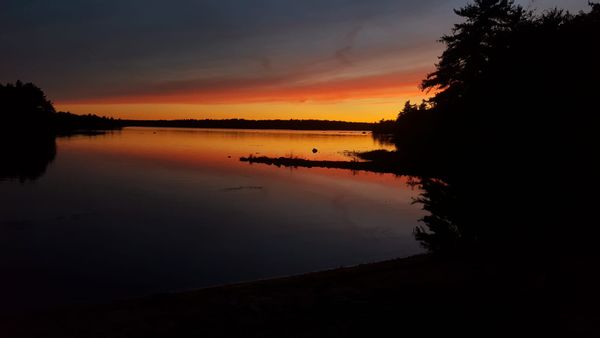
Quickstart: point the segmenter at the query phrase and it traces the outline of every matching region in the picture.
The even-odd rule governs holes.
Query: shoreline
[[[176,293],[161,294],[100,305],[74,306],[56,311],[0,318],[0,326],[7,337],[225,337],[317,337],[326,336],[355,337],[415,334],[426,336],[453,333],[472,333],[487,336],[500,336],[516,332],[538,336],[542,327],[550,333],[565,332],[565,336],[576,336],[582,322],[576,309],[554,305],[545,287],[532,286],[509,269],[455,258],[444,258],[427,253],[410,257],[285,277],[232,284]],[[599,332],[595,316],[585,321],[589,332]],[[553,317],[552,325],[541,325]]]
[[[361,304],[370,304],[389,308],[392,304],[385,300],[384,294],[390,295],[391,290],[409,289],[425,285],[459,285],[465,283],[465,266],[460,263],[448,264],[447,260],[439,260],[428,254],[422,254],[416,256],[277,278],[237,283],[181,292],[167,293],[97,305],[74,305],[55,310],[0,317],[0,327],[11,337],[103,337],[107,334],[112,337],[144,337],[165,336],[182,337],[192,333],[214,336],[235,336],[244,332],[243,336],[279,336],[291,322],[298,319],[312,323],[298,329],[300,336],[312,336],[324,330],[329,332],[346,333],[355,323],[344,316],[335,316],[330,324],[320,323],[321,308],[342,313]],[[223,327],[225,322],[232,323],[227,327]]]

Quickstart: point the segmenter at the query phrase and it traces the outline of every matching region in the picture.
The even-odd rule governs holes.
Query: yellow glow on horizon
[[[418,84],[427,72],[423,69],[408,70],[331,77],[305,82],[292,79],[280,83],[281,79],[258,79],[255,84],[249,84],[242,81],[218,82],[213,86],[199,84],[191,87],[173,91],[144,92],[76,100],[56,103],[57,109],[80,114],[94,114],[126,119],[224,119],[233,118],[256,119],[310,119],[373,122],[383,119],[395,119],[407,99],[417,103],[431,95],[418,90]]]
[[[308,119],[337,120],[361,122],[374,122],[383,119],[395,119],[407,99],[417,103],[428,96],[416,89],[413,93],[407,93],[396,97],[363,99],[352,99],[331,102],[326,101],[283,102],[212,104],[151,103],[147,104],[138,103],[74,104],[55,104],[57,110],[68,111],[77,114],[95,114],[117,118],[130,119],[224,119],[234,118],[255,119]]]

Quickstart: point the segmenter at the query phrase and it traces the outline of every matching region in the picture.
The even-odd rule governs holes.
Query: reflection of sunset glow
[[[391,149],[391,146],[383,146],[376,143],[369,133],[341,131],[289,131],[225,130],[146,128],[126,128],[124,132],[90,138],[84,137],[76,137],[59,140],[59,148],[90,154],[103,154],[120,159],[135,159],[168,166],[175,166],[195,170],[210,168],[226,171],[263,171],[285,173],[285,169],[258,164],[254,165],[239,161],[240,157],[252,154],[258,156],[294,156],[316,160],[352,160],[343,151],[365,151],[382,148]],[[394,181],[396,185],[405,183],[392,175],[329,169],[311,168],[309,172],[323,176],[331,176],[360,177],[362,181],[385,184]],[[316,154],[311,153],[313,148],[319,149]]]

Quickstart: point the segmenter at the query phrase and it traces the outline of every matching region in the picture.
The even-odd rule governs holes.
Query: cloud
[[[115,103],[151,103],[206,104],[273,102],[339,101],[351,99],[380,98],[396,97],[407,92],[414,93],[418,92],[416,84],[425,75],[426,69],[410,73],[402,72],[364,75],[346,78],[307,81],[296,73],[285,76],[261,77],[241,79],[203,79],[168,82],[144,88],[135,92],[130,92],[99,97],[59,102],[63,104],[94,104],[110,102]]]
[[[343,42],[343,46],[335,51],[335,58],[342,64],[347,65],[351,65],[352,63],[350,59],[352,50],[354,46],[354,43],[358,35],[362,28],[362,26],[360,25],[351,29],[346,35]]]
[[[266,71],[270,71],[272,70],[272,66],[270,58],[266,56],[261,56],[263,57],[258,57],[257,60],[261,68]]]
[[[427,8],[426,1],[413,4],[389,0],[369,1],[355,0],[303,1],[279,0],[179,1],[176,6],[163,1],[153,0],[142,1],[128,0],[98,1],[57,0],[50,2],[40,1],[2,0],[0,7],[0,39],[4,51],[0,58],[0,73],[3,78],[25,77],[47,81],[65,93],[82,85],[94,87],[97,82],[107,83],[110,76],[117,82],[133,78],[171,75],[167,69],[184,67],[188,70],[202,69],[221,61],[228,64],[225,68],[234,66],[250,54],[264,55],[272,61],[271,51],[276,48],[285,65],[287,58],[308,57],[338,49],[342,58],[346,57],[352,41],[343,43],[341,47],[335,47],[336,42],[328,39],[366,19],[377,21],[381,16],[409,8]],[[353,40],[352,28],[346,39]]]
[[[372,64],[379,54],[394,50],[398,59],[409,59],[411,45],[426,45],[431,52],[440,49],[435,41],[457,19],[448,8],[462,6],[466,1],[425,0],[413,1],[381,0],[251,0],[181,0],[174,4],[159,0],[56,0],[52,1],[2,0],[0,4],[0,82],[20,80],[37,82],[55,101],[70,101],[117,97],[140,97],[174,95],[179,91],[224,92],[229,89],[260,94],[258,88],[284,87],[342,78],[356,78],[356,74],[385,74],[423,66],[412,60],[402,65]],[[436,61],[434,57],[427,61],[430,65]]]

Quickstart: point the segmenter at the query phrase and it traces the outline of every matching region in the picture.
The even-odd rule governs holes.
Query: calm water
[[[0,180],[0,310],[39,307],[78,302],[103,302],[115,299],[293,274],[411,255],[423,251],[412,237],[412,230],[423,213],[410,199],[419,193],[407,184],[407,179],[386,175],[326,169],[290,169],[240,162],[238,157],[250,154],[272,156],[298,156],[313,159],[350,159],[344,152],[386,148],[374,142],[370,135],[357,132],[320,132],[209,130],[127,128],[120,132],[97,136],[80,136],[56,139],[56,157],[37,180]]]

